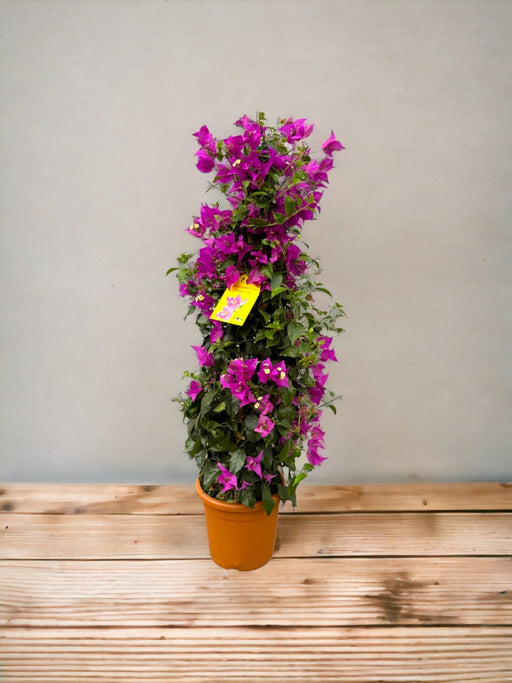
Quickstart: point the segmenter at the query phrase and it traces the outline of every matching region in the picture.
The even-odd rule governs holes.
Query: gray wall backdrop
[[[324,265],[324,282],[347,308],[346,332],[335,344],[341,363],[332,369],[330,386],[344,395],[337,415],[325,415],[327,461],[309,479],[317,483],[508,478],[512,475],[511,348],[512,5],[508,0],[110,0],[4,0],[0,3],[1,225],[1,479],[17,481],[124,482],[192,482],[196,471],[182,450],[186,432],[172,398],[183,386],[181,372],[197,364],[191,345],[199,340],[172,279],[163,275],[178,253],[196,244],[184,231],[204,200],[207,179],[195,170],[193,132],[205,122],[217,136],[227,136],[240,114],[306,117],[317,125],[312,141],[317,149],[332,128],[348,149],[338,155],[319,221],[308,225],[304,236]]]

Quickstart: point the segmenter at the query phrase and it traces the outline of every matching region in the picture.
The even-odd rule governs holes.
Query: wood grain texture
[[[470,510],[475,511],[498,510],[512,510],[512,482],[465,482],[445,483],[419,483],[373,484],[342,486],[324,486],[304,485],[298,488],[298,511],[305,513],[327,512],[442,511]],[[178,514],[203,514],[202,505],[195,493],[193,485],[164,485],[40,484],[5,483],[0,485],[0,510],[20,513],[73,514]],[[293,509],[289,503],[283,510],[283,514],[293,514]]]
[[[320,683],[341,682],[364,683],[510,683],[512,668],[512,628],[395,628],[314,629],[296,628],[285,629],[217,628],[175,629],[156,628],[134,629],[0,629],[0,648],[2,652],[0,675],[11,683],[80,683],[85,681],[154,683],[167,681],[197,683],[249,682]]]
[[[18,683],[99,683],[176,681],[203,683],[256,682],[453,683],[512,683],[512,487],[506,483],[483,483],[340,486],[303,486],[299,495],[299,513],[288,508],[280,514],[275,558],[263,568],[248,573],[222,570],[209,559],[202,507],[191,486],[51,485],[5,484],[0,491],[0,680]]]
[[[279,520],[275,556],[279,557],[425,555],[512,555],[512,513],[493,512],[489,513],[355,513],[311,515],[282,515]],[[209,557],[204,520],[202,516],[94,515],[17,514],[0,512],[0,559],[52,559],[163,558],[188,559]]]
[[[172,561],[104,561],[86,562],[64,561],[5,561],[0,568],[0,591],[4,597],[0,606],[0,625],[21,626],[148,626],[189,627],[218,626],[293,626],[430,625],[512,625],[512,558],[460,558],[450,558],[381,558],[377,565],[373,559],[276,559],[259,570],[251,572],[225,571],[208,560]]]

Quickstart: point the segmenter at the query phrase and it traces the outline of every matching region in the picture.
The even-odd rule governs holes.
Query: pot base
[[[279,498],[277,494],[273,496],[275,504],[271,513],[268,517],[260,501],[252,509],[240,504],[223,502],[209,496],[204,492],[198,479],[196,483],[196,491],[203,502],[204,506],[210,553],[214,562],[223,568],[244,571],[254,570],[264,565],[271,559],[274,549],[277,527]]]

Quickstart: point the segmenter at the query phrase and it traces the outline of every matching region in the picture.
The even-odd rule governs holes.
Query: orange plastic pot
[[[243,571],[254,570],[264,565],[271,559],[274,549],[277,527],[279,498],[276,493],[273,497],[275,504],[271,513],[268,517],[261,502],[256,503],[255,508],[249,508],[241,504],[223,502],[209,496],[203,491],[199,480],[196,480],[196,491],[203,502],[205,512],[210,554],[215,563],[226,569],[237,569]]]

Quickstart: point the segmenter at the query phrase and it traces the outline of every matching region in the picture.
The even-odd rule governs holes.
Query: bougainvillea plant
[[[333,163],[333,153],[344,148],[333,134],[321,145],[320,160],[315,160],[305,140],[314,128],[304,119],[281,119],[275,128],[267,124],[264,114],[258,114],[255,121],[244,115],[235,124],[241,131],[224,139],[215,139],[205,125],[194,134],[198,141],[197,167],[202,173],[214,173],[208,189],[217,188],[225,196],[224,204],[203,204],[187,231],[202,242],[197,252],[181,254],[177,267],[168,270],[177,274],[180,295],[190,302],[187,316],[193,313],[203,341],[193,348],[197,354],[198,370],[186,373],[189,388],[178,397],[188,431],[185,450],[196,461],[203,490],[212,497],[253,507],[260,499],[268,515],[274,506],[272,495],[277,492],[280,500],[296,502],[296,487],[322,460],[324,433],[319,423],[323,408],[329,407],[336,413],[333,403],[338,397],[326,389],[326,362],[337,360],[332,346],[333,335],[342,331],[337,322],[344,313],[340,303],[318,304],[317,299],[332,296],[317,279],[320,264],[308,254],[308,245],[301,240],[304,222],[315,218]],[[236,325],[209,318],[225,289],[236,285],[242,275],[261,288],[257,300],[243,325]]]

